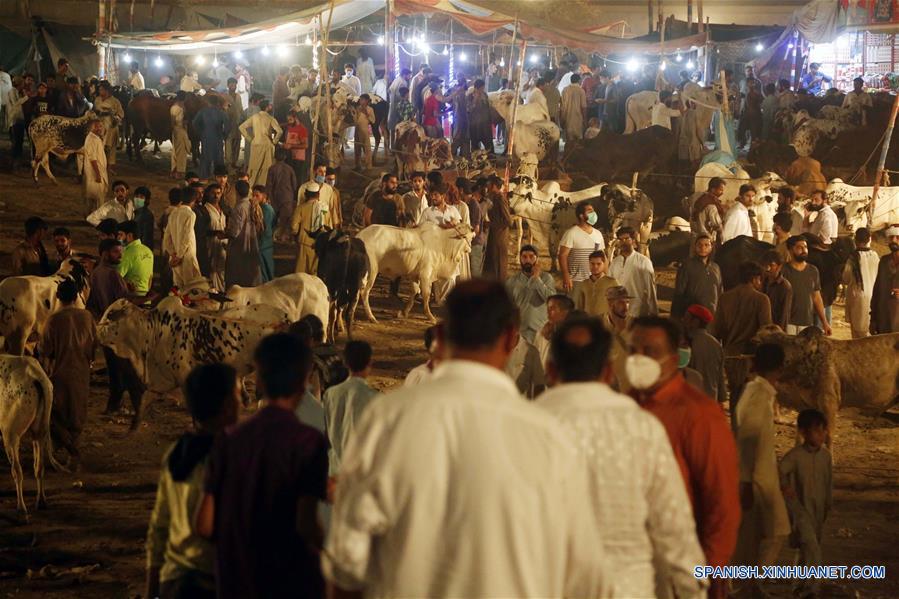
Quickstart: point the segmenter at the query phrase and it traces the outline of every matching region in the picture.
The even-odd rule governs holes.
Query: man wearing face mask
[[[336,189],[327,183],[328,169],[325,165],[320,164],[315,167],[312,181],[308,181],[300,186],[297,193],[297,207],[306,201],[306,191],[310,186],[318,189],[318,207],[321,212],[320,217],[322,225],[332,228],[339,228],[343,219],[340,210],[339,197],[336,193]]]
[[[521,271],[508,278],[506,282],[506,288],[520,312],[520,333],[529,343],[533,343],[535,335],[542,329],[547,320],[546,302],[549,297],[556,293],[554,280],[551,274],[542,271],[539,262],[537,249],[531,245],[523,245],[519,253]]]
[[[870,331],[872,335],[894,332],[899,332],[899,225],[893,224],[885,231],[889,244],[890,253],[880,258],[875,282],[871,299],[871,312]]]
[[[642,407],[657,417],[666,429],[692,503],[697,533],[708,565],[716,567],[728,565],[735,547],[740,520],[738,461],[734,440],[723,412],[716,402],[688,383],[678,370],[678,347],[680,332],[674,321],[657,317],[639,317],[631,325],[630,352],[625,367],[632,389],[631,394]],[[726,580],[713,579],[707,596],[717,599],[726,597]]]
[[[133,199],[134,209],[135,207],[133,220],[137,223],[137,237],[140,239],[141,243],[152,251],[154,246],[153,240],[154,232],[154,216],[149,207],[151,195],[149,188],[142,186],[136,188]]]
[[[559,264],[562,272],[564,290],[569,293],[573,288],[575,284],[586,279],[590,276],[590,261],[589,257],[594,251],[606,249],[602,234],[594,228],[598,216],[588,201],[582,201],[575,207],[575,213],[578,223],[567,230],[561,238],[558,255]]]
[[[838,218],[830,206],[825,191],[821,190],[816,190],[810,195],[811,200],[806,208],[806,214],[803,221],[802,228],[802,233],[810,233],[821,239],[822,243],[829,246],[838,236]],[[814,214],[814,220],[811,219]]]

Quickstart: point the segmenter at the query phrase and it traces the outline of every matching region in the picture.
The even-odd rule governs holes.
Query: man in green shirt
[[[117,266],[117,270],[127,284],[130,291],[137,295],[146,295],[150,289],[153,273],[153,253],[151,249],[142,244],[138,236],[138,230],[137,223],[133,220],[120,223],[117,228],[119,238],[125,245],[121,261]]]

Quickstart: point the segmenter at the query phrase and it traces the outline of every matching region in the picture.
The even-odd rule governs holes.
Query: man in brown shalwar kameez
[[[97,333],[93,318],[89,311],[75,306],[78,294],[74,281],[66,280],[59,284],[56,295],[63,306],[48,318],[44,331],[41,348],[45,368],[53,385],[53,400],[51,420],[51,433],[56,443],[67,451],[76,462],[81,458],[76,444],[86,422],[89,391],[90,369],[97,345]]]
[[[507,280],[508,256],[508,232],[511,225],[511,215],[508,200],[503,193],[503,181],[498,177],[494,175],[489,178],[487,185],[487,192],[492,204],[488,213],[489,221],[489,233],[486,246],[484,264],[482,273],[485,278],[491,278],[501,281]]]

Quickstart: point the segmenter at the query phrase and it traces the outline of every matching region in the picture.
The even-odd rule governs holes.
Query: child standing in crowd
[[[791,516],[794,542],[800,550],[800,566],[819,566],[823,564],[821,548],[822,529],[832,504],[832,460],[830,452],[824,445],[829,436],[827,417],[816,409],[806,409],[798,415],[797,425],[804,441],[802,445],[793,448],[781,460],[780,475],[783,492]],[[819,583],[815,579],[802,589],[804,595],[817,594]]]
[[[236,422],[239,409],[239,391],[235,369],[222,363],[197,366],[188,376],[184,386],[184,395],[194,423],[194,431],[185,433],[164,453],[156,500],[147,535],[147,597],[191,597],[201,599],[215,597],[214,546],[196,534],[193,524],[193,518],[202,493],[207,460],[215,435]]]

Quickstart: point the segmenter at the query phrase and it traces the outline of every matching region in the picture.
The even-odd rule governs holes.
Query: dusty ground
[[[30,524],[16,518],[14,489],[7,469],[0,471],[0,595],[8,597],[135,597],[142,594],[145,562],[143,543],[163,450],[190,424],[186,412],[172,400],[158,399],[149,406],[139,431],[128,435],[127,416],[109,417],[100,415],[105,404],[106,378],[93,376],[89,422],[82,439],[84,468],[76,475],[49,472],[47,478],[49,509],[32,514]],[[826,586],[825,596],[899,597],[899,559],[894,548],[899,528],[899,428],[895,419],[881,418],[875,421],[844,412],[839,420],[835,475],[835,506],[825,530],[824,549],[825,563],[840,565],[872,564],[886,566],[886,581],[844,581]],[[70,175],[57,166],[61,185],[53,186],[44,177],[36,188],[25,171],[0,172],[0,274],[9,274],[9,253],[20,237],[23,219],[33,214],[72,228],[77,249],[94,250],[96,237],[78,212],[81,191]],[[377,349],[373,385],[385,390],[397,385],[407,371],[422,361],[421,334],[427,325],[418,309],[409,321],[397,321],[393,316],[400,303],[387,297],[385,286],[379,286],[373,299],[379,324],[358,323],[358,337],[369,341]],[[147,158],[143,169],[120,163],[119,174],[134,187],[147,184],[153,192],[152,209],[159,214],[171,182],[165,177],[169,158],[165,153],[159,159]],[[277,247],[278,271],[283,274],[292,267],[292,248]],[[791,427],[778,425],[778,446],[781,453],[794,443]],[[365,181],[353,174],[343,174],[344,195],[355,193]],[[27,471],[31,453],[23,450],[27,500],[32,500],[34,484]],[[659,273],[662,299],[669,299],[673,273]],[[841,336],[849,336],[840,307],[835,308],[836,333]],[[789,596],[789,585],[781,584],[771,587],[777,596]],[[793,555],[785,549],[780,563],[792,563]]]

